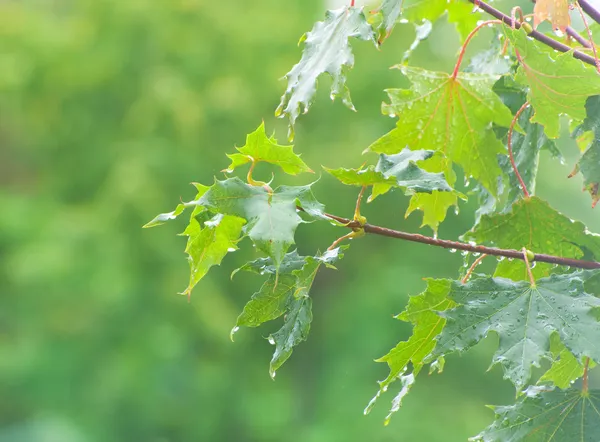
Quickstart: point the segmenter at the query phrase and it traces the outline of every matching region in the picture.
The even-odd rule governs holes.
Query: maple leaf
[[[391,33],[396,23],[402,12],[402,5],[405,0],[384,0],[376,12],[381,15],[381,21],[377,29],[378,31],[378,43],[381,44]]]
[[[497,406],[493,407],[496,417],[494,423],[480,434],[470,440],[474,442],[537,442],[570,441],[595,442],[600,439],[600,390],[583,391],[572,388],[564,391],[558,390],[549,390],[543,387],[530,387],[525,395],[516,404],[509,406]]]
[[[274,377],[277,369],[291,356],[294,347],[306,339],[309,332],[312,319],[312,303],[309,293],[317,273],[322,264],[332,268],[334,263],[343,257],[343,251],[349,246],[343,246],[328,251],[315,257],[307,256],[301,256],[295,251],[286,254],[279,266],[270,258],[261,258],[246,264],[236,271],[245,270],[260,274],[269,274],[268,279],[246,305],[237,320],[236,325],[232,331],[232,335],[237,332],[240,326],[256,327],[266,322],[277,318],[285,314],[283,325],[279,330],[269,336],[269,342],[276,346],[270,365],[270,375]]]
[[[375,43],[375,32],[367,21],[361,7],[347,7],[336,10],[327,11],[325,21],[316,23],[311,31],[300,40],[306,44],[301,59],[286,76],[288,83],[287,88],[276,111],[277,116],[287,115],[290,123],[289,139],[293,139],[293,127],[300,112],[306,113],[313,101],[317,86],[317,78],[324,73],[328,73],[333,79],[330,95],[332,99],[339,97],[346,106],[354,110],[349,91],[346,85],[346,71],[354,65],[354,58],[348,39],[352,37],[362,40],[370,40]]]
[[[574,58],[571,53],[558,53],[539,42],[528,37],[524,29],[516,30],[504,29],[518,53],[520,61],[515,80],[529,87],[528,100],[535,109],[535,113],[531,121],[542,124],[548,137],[556,139],[559,135],[559,116],[564,113],[577,120],[583,120],[586,115],[584,106],[587,98],[593,95],[600,94],[600,76],[595,68]]]
[[[426,71],[422,69],[404,66],[397,66],[412,83],[412,89],[390,89],[386,91],[390,99],[390,103],[383,106],[383,112],[391,116],[398,116],[397,127],[370,146],[369,150],[380,153],[391,154],[397,153],[405,147],[415,150],[436,148],[452,161],[461,165],[468,176],[473,176],[491,192],[495,193],[497,176],[501,173],[497,159],[497,154],[506,152],[501,142],[495,137],[491,124],[507,127],[511,124],[512,116],[509,110],[492,90],[493,85],[500,76],[468,73],[459,73],[456,78],[446,73]]]
[[[584,291],[584,278],[575,273],[539,279],[534,287],[527,281],[514,281],[502,278],[480,278],[464,283],[453,281],[448,295],[459,307],[440,313],[448,321],[438,337],[432,358],[456,351],[464,351],[472,347],[492,331],[498,333],[499,345],[492,362],[503,365],[505,379],[510,379],[519,391],[525,386],[531,375],[531,367],[538,367],[541,358],[550,358],[550,336],[552,332],[557,332],[565,346],[578,358],[589,357],[597,361],[600,356],[600,324],[593,310],[600,308],[600,299]]]
[[[591,142],[587,147],[577,164],[576,167],[569,177],[573,177],[577,172],[581,172],[584,182],[584,190],[588,191],[592,198],[592,205],[595,206],[600,199],[599,191],[600,177],[600,96],[593,96],[588,99],[585,105],[586,113],[586,117],[581,125],[574,130],[573,135],[574,138],[586,138],[584,134],[591,134]]]
[[[400,343],[384,356],[375,361],[388,363],[390,372],[386,379],[379,382],[380,389],[364,411],[369,413],[376,401],[388,388],[390,384],[404,375],[409,364],[412,364],[412,372],[413,380],[419,373],[424,365],[425,361],[436,345],[435,337],[441,332],[447,320],[440,316],[437,312],[452,308],[457,304],[447,297],[450,289],[450,280],[427,279],[427,289],[419,295],[410,297],[408,304],[404,311],[395,318],[413,324],[413,333],[409,339]],[[392,409],[386,419],[387,423],[394,412],[398,410],[400,402],[394,402]],[[406,394],[405,392],[400,399]]]
[[[545,201],[537,197],[517,201],[513,206],[511,211],[503,214],[483,215],[477,225],[463,236],[465,240],[472,240],[480,244],[487,244],[506,249],[515,249],[520,250],[523,246],[534,253],[545,253],[556,256],[581,259],[585,250],[591,254],[591,259],[598,259],[600,255],[600,236],[590,233],[583,223],[572,220],[555,210]],[[527,280],[527,272],[525,266],[522,262],[504,260],[497,265],[495,275],[506,277],[517,280]],[[552,270],[552,264],[537,262],[532,271],[535,277],[548,276]]]
[[[534,17],[534,30],[542,22],[546,20],[550,21],[554,30],[559,30],[566,33],[566,28],[570,25],[569,4],[569,0],[536,0],[533,13]]]
[[[222,181],[218,181],[198,200],[198,204],[216,212],[236,216],[247,220],[244,230],[255,244],[257,248],[272,258],[275,264],[279,266],[285,254],[294,241],[294,234],[297,227],[302,221],[297,212],[297,206],[302,207],[309,216],[325,218],[323,214],[323,206],[315,200],[309,186],[289,187],[283,185],[271,192],[262,187],[248,185],[236,177]]]
[[[301,160],[300,156],[293,152],[293,146],[283,146],[277,144],[277,140],[273,137],[267,137],[265,130],[264,121],[255,131],[247,135],[246,140],[246,144],[236,150],[240,153],[226,154],[231,160],[231,164],[225,171],[231,173],[238,167],[247,163],[266,162],[279,166],[285,172],[291,175],[296,175],[302,172],[314,172]]]
[[[359,169],[349,169],[343,168],[335,169],[323,168],[329,173],[344,184],[358,186],[373,186],[373,192],[369,200],[370,202],[377,196],[385,193],[394,187],[400,187],[412,192],[425,192],[430,193],[435,190],[446,191],[453,191],[445,179],[443,173],[430,173],[420,168],[416,162],[430,158],[434,155],[434,151],[413,151],[405,149],[398,154],[390,155],[381,154],[377,165]]]
[[[190,219],[190,223],[183,234],[189,237],[185,251],[188,255],[188,259],[190,266],[190,281],[188,286],[183,293],[189,296],[195,286],[207,273],[212,266],[219,265],[227,253],[237,250],[237,243],[242,232],[242,228],[246,220],[233,216],[218,214],[212,218],[204,222],[204,227],[194,218]]]
[[[157,215],[154,219],[144,225],[143,228],[148,228],[157,226],[161,225],[170,220],[176,219],[186,208],[190,206],[194,206],[195,208],[192,214],[192,217],[204,209],[195,203],[195,201],[191,201],[193,202],[179,204],[174,211]],[[196,188],[198,192],[195,198],[197,200],[210,188],[198,183],[192,183]]]

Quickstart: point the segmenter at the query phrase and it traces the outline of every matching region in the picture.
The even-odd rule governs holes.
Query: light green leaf
[[[398,115],[397,128],[377,140],[369,149],[379,153],[392,154],[397,153],[406,147],[414,150],[435,148],[443,153],[448,159],[461,165],[467,176],[473,176],[491,192],[495,194],[497,177],[501,172],[497,159],[497,154],[505,152],[505,148],[495,136],[490,123],[506,127],[510,125],[512,116],[509,110],[492,90],[493,85],[499,77],[498,75],[459,73],[456,79],[445,73],[427,71],[422,69],[404,66],[399,66],[400,71],[413,83],[411,89],[393,89],[387,90],[391,102],[383,105],[383,112],[392,116]]]
[[[439,336],[432,357],[440,356],[456,351],[466,351],[494,330],[499,336],[499,347],[492,361],[503,366],[505,379],[512,381],[519,391],[528,383],[533,365],[538,367],[541,358],[550,358],[550,334],[556,331],[564,345],[578,358],[589,357],[597,361],[600,356],[600,324],[593,310],[600,308],[600,299],[585,292],[583,278],[575,274],[554,275],[538,280],[535,287],[524,281],[517,282],[502,278],[488,278],[474,279],[464,284],[453,280],[448,296],[460,306],[442,313],[447,320],[446,325]]]
[[[380,389],[364,412],[367,413],[371,410],[377,399],[388,389],[389,385],[403,376],[410,364],[412,364],[412,370],[413,380],[419,373],[424,365],[424,360],[432,351],[436,344],[435,337],[440,334],[446,322],[445,318],[436,313],[454,307],[455,303],[447,297],[450,289],[450,280],[443,280],[427,279],[427,289],[419,295],[410,297],[409,302],[405,310],[395,318],[413,324],[413,332],[409,339],[401,342],[387,354],[376,361],[388,363],[390,372],[387,378],[379,383]],[[392,414],[399,407],[393,407],[385,421],[389,421]]]
[[[232,178],[222,181],[218,181],[199,199],[198,204],[217,212],[244,218],[247,222],[244,230],[252,240],[257,248],[272,258],[277,268],[281,263],[289,247],[294,243],[294,234],[297,227],[302,221],[297,212],[297,206],[304,208],[306,213],[314,217],[320,217],[324,218],[322,205],[315,200],[309,186],[290,187],[286,186],[281,186],[271,193],[262,187],[248,185],[237,178]]]
[[[568,441],[597,442],[600,438],[600,390],[594,390],[587,392],[572,388],[565,391],[557,390],[548,391],[538,387],[531,387],[526,395],[515,404],[510,406],[499,406],[493,407],[496,417],[492,425],[477,436],[469,440],[476,442],[559,442]]]
[[[381,21],[378,27],[378,42],[381,44],[391,33],[396,23],[402,12],[402,5],[405,0],[384,0],[377,12],[381,15]]]
[[[600,236],[590,233],[582,222],[573,221],[550,207],[548,203],[537,197],[532,198],[516,202],[509,213],[482,216],[479,223],[470,231],[464,235],[464,239],[501,248],[520,250],[523,246],[534,253],[544,253],[557,256],[581,259],[585,250],[591,255],[588,259],[600,259]],[[528,278],[524,262],[504,260],[498,264],[495,275],[523,281]],[[552,270],[552,264],[538,262],[532,270],[536,278],[549,275]]]
[[[239,153],[231,154],[227,155],[232,161],[226,172],[232,172],[239,166],[252,162],[267,162],[279,166],[285,172],[291,175],[296,175],[302,172],[314,172],[301,160],[300,156],[293,152],[293,146],[283,146],[277,144],[277,140],[273,137],[267,137],[265,130],[264,121],[255,131],[247,135],[246,140],[246,144],[240,148],[236,148]]]
[[[592,96],[586,102],[585,107],[587,116],[583,122],[573,133],[573,138],[586,139],[586,133],[592,133],[591,142],[581,157],[574,171],[570,176],[574,176],[576,172],[581,172],[584,182],[584,189],[588,191],[592,198],[592,205],[595,206],[600,199],[599,191],[600,177],[600,96]]]
[[[550,382],[562,389],[568,388],[572,383],[583,375],[584,371],[584,365],[565,347],[557,333],[552,333],[550,343],[550,349],[553,359],[553,363],[550,369],[540,377],[538,383]]]
[[[557,138],[559,134],[559,115],[565,114],[577,120],[583,120],[586,116],[584,106],[587,98],[592,95],[600,94],[600,77],[594,67],[585,64],[581,61],[574,58],[571,53],[558,53],[547,46],[528,37],[524,29],[515,30],[505,27],[505,31],[519,54],[521,61],[515,79],[519,82],[529,87],[528,100],[534,108],[535,112],[532,121],[543,125],[546,135],[551,138]]]
[[[188,255],[188,260],[190,264],[190,281],[188,286],[183,293],[190,296],[192,290],[197,283],[204,277],[212,266],[220,264],[225,255],[229,252],[237,250],[237,245],[245,220],[234,216],[218,214],[211,219],[205,222],[203,228],[195,218],[191,219],[189,224],[184,233],[188,238],[187,245],[185,251]]]
[[[276,111],[277,116],[287,115],[290,122],[290,139],[293,139],[293,129],[296,119],[301,112],[306,114],[313,101],[317,86],[317,78],[325,72],[333,78],[330,95],[332,99],[339,97],[346,106],[354,110],[349,91],[346,85],[346,71],[354,65],[354,58],[348,39],[352,37],[362,40],[372,40],[375,44],[375,32],[367,21],[361,7],[346,7],[341,9],[327,11],[325,21],[316,23],[311,31],[306,34],[301,41],[306,44],[301,59],[286,76],[288,83],[287,88]]]
[[[174,211],[157,215],[155,218],[143,226],[143,228],[148,228],[157,226],[161,225],[170,220],[176,219],[188,206],[196,206],[192,214],[192,217],[199,213],[204,208],[195,204],[195,201],[183,204],[179,204]],[[197,188],[197,194],[195,200],[198,200],[210,187],[197,183],[191,183]]]

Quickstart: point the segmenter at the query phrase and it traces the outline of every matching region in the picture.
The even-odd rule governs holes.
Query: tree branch
[[[342,224],[351,229],[363,229],[365,233],[373,234],[388,237],[426,244],[444,248],[503,257],[524,260],[524,256],[522,251],[509,249],[502,249],[454,241],[437,239],[419,234],[409,233],[390,229],[366,223],[363,226],[358,222],[349,219],[326,213],[326,216]],[[582,260],[567,258],[544,254],[535,254],[534,259],[529,261],[543,262],[584,269],[596,269],[600,268],[600,262]]]
[[[595,21],[600,24],[600,12],[594,7],[586,0],[578,0],[579,5],[580,5],[584,12],[585,12]]]
[[[595,58],[574,49],[549,37],[533,29],[528,35],[558,51],[565,53],[571,51],[574,57],[590,65],[596,66]],[[511,17],[496,9],[480,0],[468,0],[473,4],[485,12],[500,20],[509,26],[513,26],[513,21]],[[596,20],[584,7],[583,4],[586,3],[593,11],[598,12],[593,8],[584,0],[579,2],[586,13]],[[521,27],[521,23],[515,22],[514,27],[518,29]]]

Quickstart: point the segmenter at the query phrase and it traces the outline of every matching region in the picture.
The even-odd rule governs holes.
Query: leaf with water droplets
[[[232,172],[238,167],[247,163],[266,162],[279,166],[285,172],[291,175],[296,175],[302,172],[313,172],[301,159],[300,156],[293,152],[293,146],[285,146],[277,144],[277,140],[273,137],[267,137],[265,130],[264,121],[255,131],[247,135],[246,140],[246,144],[240,148],[236,148],[239,153],[230,154],[226,155],[231,159],[231,163],[225,172]]]
[[[584,105],[589,96],[600,94],[600,76],[594,67],[574,58],[571,53],[560,54],[547,46],[528,37],[524,29],[515,30],[505,27],[505,31],[518,53],[520,61],[515,80],[529,87],[528,100],[536,110],[531,121],[543,125],[546,135],[551,138],[557,138],[559,134],[559,118],[561,114],[565,114],[577,120],[583,120],[586,116]]]
[[[378,43],[381,44],[391,33],[396,23],[402,12],[402,7],[404,0],[384,0],[376,12],[381,15],[381,21],[378,26],[377,30],[378,34]]]
[[[282,186],[271,192],[262,187],[248,185],[237,178],[231,178],[223,181],[218,181],[199,199],[198,204],[216,212],[241,217],[247,221],[244,230],[255,244],[257,248],[272,258],[276,266],[280,265],[288,249],[294,242],[295,230],[302,220],[297,212],[297,206],[302,207],[306,213],[313,217],[324,218],[322,205],[315,200],[309,186],[300,186],[296,187]]]
[[[396,154],[406,147],[414,150],[435,148],[444,154],[446,158],[460,165],[468,176],[473,176],[491,192],[496,193],[496,181],[501,172],[496,155],[506,152],[504,147],[494,134],[491,123],[508,128],[512,119],[511,113],[491,88],[500,76],[468,73],[459,73],[456,78],[446,73],[427,71],[419,68],[399,66],[403,74],[412,82],[411,89],[387,89],[390,103],[383,106],[383,113],[398,116],[397,127],[371,145],[368,150],[386,154]]]
[[[589,357],[595,360],[600,359],[600,323],[595,315],[600,307],[600,299],[585,292],[584,287],[584,278],[577,273],[552,276],[538,280],[534,287],[525,281],[517,282],[502,278],[480,278],[471,280],[465,284],[453,280],[448,295],[459,307],[440,313],[448,320],[437,340],[437,345],[431,357],[441,356],[456,351],[466,351],[493,331],[497,333],[499,340],[498,349],[493,358],[493,364],[500,363],[504,370],[504,377],[514,383],[520,391],[530,379],[532,366],[538,367],[543,358],[550,359],[550,335],[555,331],[567,349],[578,358]]]
[[[331,95],[332,99],[339,97],[348,108],[354,109],[346,83],[346,71],[354,66],[354,57],[349,42],[350,37],[376,42],[375,33],[371,26],[367,21],[362,9],[357,7],[345,7],[340,9],[327,11],[325,21],[316,23],[311,31],[306,34],[301,40],[305,45],[301,59],[286,76],[288,83],[287,88],[276,111],[276,116],[287,115],[290,123],[290,139],[293,139],[293,127],[300,112],[306,113],[313,101],[317,86],[317,80],[321,74],[328,73],[332,78]]]
[[[586,113],[586,117],[582,124],[574,130],[573,137],[578,138],[587,138],[585,134],[591,134],[591,141],[578,162],[576,167],[570,177],[574,176],[577,172],[581,172],[584,182],[584,190],[588,191],[592,198],[592,205],[595,206],[600,199],[599,191],[600,177],[600,96],[595,96],[588,98],[585,105]]]
[[[335,169],[323,168],[329,173],[344,184],[358,186],[373,186],[373,193],[370,200],[372,200],[377,196],[385,193],[393,187],[403,188],[411,193],[420,192],[430,193],[436,190],[449,193],[453,190],[446,181],[443,173],[432,173],[422,169],[417,165],[418,161],[429,159],[434,155],[434,151],[413,151],[405,149],[398,154],[392,155],[381,154],[377,165],[359,169],[347,169],[343,168]]]
[[[409,339],[401,342],[387,354],[376,361],[388,363],[390,372],[387,378],[379,383],[380,387],[379,391],[366,411],[368,412],[378,398],[387,390],[389,385],[401,377],[407,369],[408,365],[412,364],[412,381],[418,375],[424,365],[424,361],[434,348],[436,343],[435,338],[442,330],[446,322],[445,318],[440,316],[436,313],[453,307],[455,303],[447,297],[450,287],[451,280],[445,280],[427,279],[427,289],[422,293],[411,297],[405,310],[395,318],[413,324],[413,332]],[[390,415],[399,408],[399,400],[394,402]]]
[[[198,220],[193,217],[183,234],[189,237],[185,251],[187,253],[190,266],[190,279],[189,284],[183,293],[189,296],[194,287],[207,273],[210,268],[215,265],[219,265],[227,253],[232,251],[237,250],[237,243],[241,234],[245,220],[236,216],[217,214],[211,219],[205,222],[203,228]]]
[[[600,259],[600,236],[590,233],[584,224],[577,221],[573,221],[554,209],[545,201],[537,197],[517,201],[510,212],[502,214],[483,215],[475,227],[464,235],[464,239],[501,248],[520,250],[523,246],[534,253],[541,253],[570,258],[582,259],[586,250],[589,254],[588,259]],[[505,261],[499,263],[496,269],[495,275],[510,278],[516,280],[526,280],[528,276],[524,263],[520,261]],[[532,270],[535,277],[549,276],[553,268],[551,264],[538,262]]]
[[[597,442],[600,438],[600,390],[583,391],[579,389],[571,388],[567,390],[552,390],[535,388],[528,391],[516,404],[509,406],[494,406],[495,420],[487,429],[470,440],[476,442],[564,442],[568,441]]]
[[[174,211],[157,215],[155,218],[143,226],[143,228],[148,228],[158,226],[163,224],[168,221],[175,219],[184,211],[186,207],[190,206],[194,206],[195,208],[192,214],[192,217],[196,215],[204,209],[204,208],[196,204],[193,200],[192,202],[179,204]],[[195,200],[197,200],[210,188],[198,183],[191,183],[197,188],[197,194]]]

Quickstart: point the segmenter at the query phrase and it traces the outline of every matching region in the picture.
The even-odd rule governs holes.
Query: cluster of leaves
[[[549,440],[553,439],[600,440],[599,392],[588,391],[587,373],[600,359],[600,289],[597,272],[535,262],[535,254],[592,261],[600,261],[600,238],[534,195],[540,152],[547,149],[556,158],[561,156],[553,140],[560,136],[560,116],[568,116],[575,137],[584,151],[572,176],[580,172],[594,204],[600,199],[600,76],[595,68],[575,59],[572,53],[560,53],[527,36],[528,29],[503,26],[490,50],[474,56],[469,67],[460,71],[464,49],[452,73],[430,71],[404,63],[395,67],[411,83],[409,88],[386,90],[390,101],[382,105],[383,114],[398,119],[396,128],[373,142],[365,151],[378,153],[377,163],[352,169],[324,169],[343,184],[371,190],[369,201],[398,187],[411,198],[407,212],[423,211],[423,223],[436,233],[448,210],[468,196],[456,189],[458,168],[478,185],[470,193],[479,197],[480,205],[474,227],[463,235],[463,240],[502,249],[524,250],[525,261],[500,260],[492,275],[471,275],[471,271],[460,280],[429,279],[424,293],[411,297],[405,310],[397,318],[413,325],[413,333],[378,361],[388,363],[390,371],[366,412],[396,379],[403,387],[393,400],[389,417],[397,410],[422,369],[429,364],[429,371],[442,372],[447,354],[468,350],[493,331],[498,337],[498,347],[491,364],[499,364],[516,389],[517,401],[513,406],[495,408],[496,421],[473,440],[494,441]],[[185,232],[191,272],[190,281],[184,292],[188,297],[199,280],[247,235],[262,256],[238,269],[265,275],[267,279],[242,311],[232,332],[243,326],[254,327],[283,316],[283,326],[268,337],[275,350],[270,367],[271,377],[308,333],[312,319],[310,289],[321,263],[330,268],[344,255],[338,241],[322,253],[301,257],[292,247],[297,226],[316,219],[354,230],[347,237],[364,233],[365,219],[357,210],[352,224],[344,226],[316,200],[309,186],[271,188],[270,183],[255,180],[251,173],[260,161],[274,164],[290,175],[312,171],[290,147],[281,145],[266,135],[263,123],[232,156],[230,166],[223,172],[232,173],[245,164],[250,166],[245,182],[236,177],[216,180],[212,186],[197,185],[197,198],[153,219],[148,227],[176,218],[188,207],[193,209]],[[466,43],[478,17],[466,2],[385,0],[369,17],[361,8],[349,6],[331,12],[301,39],[305,48],[301,59],[287,75],[288,85],[275,114],[289,118],[291,140],[297,118],[313,104],[318,79],[324,72],[332,76],[331,99],[339,96],[345,105],[353,109],[345,78],[354,61],[349,42],[351,38],[382,44],[400,18],[415,24],[419,42],[438,18],[447,13]],[[535,24],[548,19],[561,31],[568,27],[568,3],[537,2]],[[533,383],[532,368],[548,365],[547,371]],[[581,389],[572,384],[583,377]]]

